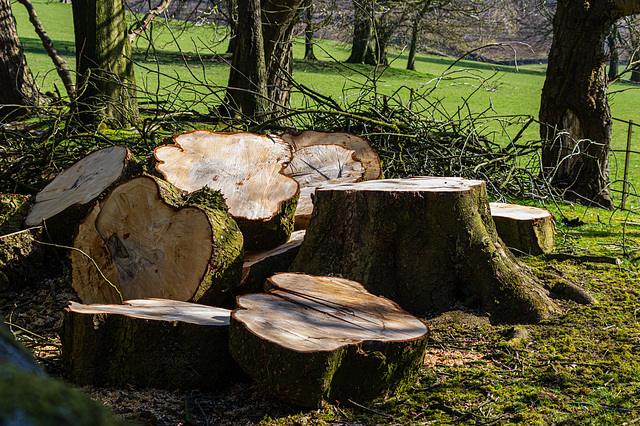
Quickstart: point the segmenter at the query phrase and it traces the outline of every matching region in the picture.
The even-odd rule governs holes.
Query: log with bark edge
[[[506,246],[518,253],[535,255],[551,253],[555,247],[555,225],[553,215],[547,210],[530,206],[525,206],[514,204],[490,202],[491,213],[498,234]]]
[[[294,152],[306,147],[316,145],[339,145],[351,150],[355,151],[354,158],[358,161],[362,163],[365,169],[363,180],[372,180],[379,179],[382,175],[382,170],[379,157],[368,141],[361,137],[345,132],[330,132],[322,131],[308,130],[301,132],[295,132],[291,131],[284,133],[281,137],[294,148]]]
[[[355,151],[339,145],[311,145],[296,150],[291,161],[284,170],[285,174],[295,179],[300,184],[300,195],[295,213],[295,229],[304,229],[308,224],[313,210],[312,195],[317,187],[339,183],[347,183],[356,182],[362,179],[365,170],[361,162],[355,159]]]
[[[282,173],[283,167],[291,158],[291,148],[278,136],[265,136],[242,132],[228,133],[218,133],[205,130],[197,130],[174,136],[174,145],[167,145],[156,148],[154,154],[157,161],[156,170],[167,180],[180,189],[191,192],[207,186],[222,192],[229,207],[229,212],[236,220],[244,235],[246,250],[266,250],[277,246],[286,242],[293,229],[294,214],[299,191],[298,182]]]
[[[0,194],[0,293],[19,290],[30,283],[35,282],[42,278],[44,268],[43,264],[44,253],[43,246],[36,242],[41,236],[41,229],[36,227],[26,229],[20,229],[29,210],[28,198],[22,195],[12,194]]]
[[[93,152],[59,174],[41,191],[36,195],[34,204],[25,220],[25,225],[29,227],[39,225],[44,221],[46,225],[46,235],[59,244],[70,245],[77,225],[91,208],[95,201],[101,197],[110,187],[119,182],[140,172],[140,166],[131,160],[131,156],[128,149],[123,146],[110,146]]]
[[[94,208],[80,225],[71,253],[72,285],[83,303],[120,303],[124,300],[148,297],[156,297],[220,305],[232,303],[230,289],[240,282],[243,255],[242,236],[234,220],[229,216],[222,195],[208,187],[184,197],[175,187],[157,178],[141,176],[118,185]]]
[[[263,292],[265,283],[269,277],[278,272],[287,272],[295,259],[305,234],[306,230],[299,230],[293,232],[288,242],[271,250],[256,252],[245,252],[242,274],[242,278],[239,286],[232,291],[236,295],[251,293]]]
[[[247,374],[259,382],[275,395],[286,402],[308,407],[318,407],[329,401],[367,401],[396,392],[414,384],[425,354],[429,331],[421,321],[401,309],[392,301],[371,295],[359,283],[336,277],[322,277],[299,274],[284,273],[275,275],[268,280],[269,294],[249,294],[238,298],[238,307],[232,314],[230,333],[230,352]]]
[[[72,302],[64,313],[64,323],[62,355],[70,380],[79,384],[109,384],[118,386],[128,384],[140,386],[174,389],[214,389],[223,387],[246,378],[229,353],[228,344],[230,310],[186,302],[162,299],[140,299],[127,301],[121,305],[103,304],[85,305]]]
[[[533,275],[527,267],[518,262],[498,238],[490,212],[485,183],[481,181],[444,177],[420,177],[408,179],[395,179],[343,184],[316,190],[315,210],[303,243],[291,270],[317,275],[337,274],[359,282],[370,292],[390,298],[410,312],[423,315],[446,311],[460,301],[481,311],[490,313],[492,320],[506,322],[536,322],[560,310],[549,296],[548,291]]]

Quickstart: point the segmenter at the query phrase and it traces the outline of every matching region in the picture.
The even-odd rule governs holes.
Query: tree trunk
[[[432,314],[451,310],[454,305],[461,302],[482,312],[489,312],[493,321],[508,322],[536,322],[559,310],[548,296],[548,292],[533,276],[527,267],[519,263],[499,239],[491,216],[484,182],[459,178],[424,178],[381,180],[337,185],[316,190],[314,212],[302,246],[291,270],[317,275],[335,275],[358,281],[370,292],[392,299],[405,309],[417,315]]]
[[[336,277],[316,277],[300,274],[275,274],[268,280],[269,294],[251,294],[238,298],[238,308],[232,312],[230,335],[230,352],[247,374],[262,384],[277,397],[287,402],[307,407],[318,407],[329,401],[368,401],[406,389],[414,384],[419,370],[422,365],[428,339],[428,329],[421,321],[402,310],[394,302],[371,295],[359,283]]]
[[[553,216],[549,211],[539,208],[514,204],[498,203],[490,203],[491,214],[496,226],[497,233],[506,246],[518,254],[538,255],[551,253],[555,247],[555,224]]]
[[[206,186],[219,191],[224,195],[230,214],[237,222],[244,235],[245,250],[266,250],[287,242],[293,228],[294,214],[298,197],[299,187],[296,181],[283,173],[284,166],[291,158],[290,146],[277,136],[264,136],[241,132],[222,133],[200,130],[185,133],[174,137],[175,144],[157,147],[154,154],[157,161],[156,170],[167,180],[178,188],[188,192],[196,191]]]
[[[247,378],[228,352],[230,310],[167,299],[128,300],[124,305],[84,305],[72,302],[64,312],[63,349],[63,360],[71,381],[80,384],[124,386],[129,385],[170,389],[220,389]]]
[[[611,209],[613,202],[608,185],[609,162],[608,158],[611,139],[611,115],[607,99],[605,66],[606,60],[604,42],[612,26],[617,19],[626,15],[640,12],[640,2],[605,0],[586,2],[575,0],[562,0],[558,2],[554,22],[554,36],[550,52],[546,78],[542,93],[540,114],[541,128],[541,138],[546,141],[542,153],[543,173],[557,187],[564,190],[566,198],[587,203],[592,202]]]
[[[139,120],[133,64],[131,60],[131,48],[128,38],[123,0],[74,0],[73,5],[74,26],[75,32],[77,84],[78,90],[77,108],[79,120],[86,124],[99,125],[103,123],[116,127],[127,127]]]
[[[238,21],[237,4],[236,0],[227,0],[226,2],[228,19],[227,20],[227,24],[229,31],[229,42],[226,53],[234,54],[235,49],[238,41],[237,30]]]
[[[619,54],[617,45],[617,41],[619,37],[619,33],[617,25],[614,22],[611,32],[607,38],[607,44],[609,48],[609,61],[608,80],[613,81],[618,74],[619,60]]]
[[[375,50],[374,46],[373,23],[373,4],[372,0],[354,0],[354,21],[352,47],[350,57],[345,61],[348,63],[364,63],[371,58]]]
[[[304,60],[312,61],[316,61],[317,59],[314,53],[314,34],[313,15],[315,7],[312,0],[305,0],[304,5],[305,11],[304,15],[305,35],[305,51]]]
[[[243,255],[242,236],[234,221],[229,217],[224,199],[219,192],[206,188],[192,194],[185,199],[174,187],[166,182],[143,175],[115,187],[104,200],[95,206],[79,227],[71,255],[72,285],[83,303],[121,303],[125,300],[148,297],[165,298],[182,301],[190,301],[221,306],[232,304],[231,291],[240,281]]]
[[[23,48],[18,37],[16,23],[11,10],[11,2],[7,0],[0,0],[0,56],[2,60],[0,64],[0,121],[6,116],[14,117],[26,113],[24,106],[39,105],[41,92],[27,64]]]
[[[417,49],[417,45],[419,25],[422,16],[420,15],[419,17],[415,16],[412,23],[411,36],[407,62],[406,69],[414,71],[416,70],[415,65],[415,58]]]

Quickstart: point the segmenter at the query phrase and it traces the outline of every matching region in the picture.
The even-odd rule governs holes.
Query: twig
[[[573,260],[579,262],[584,262],[601,263],[612,264],[618,266],[622,264],[621,258],[605,256],[583,255],[575,255],[563,253],[553,253],[545,255],[547,259],[563,261],[569,260]]]

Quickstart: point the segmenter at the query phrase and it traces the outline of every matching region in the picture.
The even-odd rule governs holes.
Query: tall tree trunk
[[[540,115],[542,139],[546,141],[542,154],[543,171],[556,187],[564,189],[566,198],[585,202],[592,201],[611,209],[613,203],[608,185],[609,154],[612,120],[607,99],[605,65],[606,57],[604,46],[605,40],[614,22],[626,14],[637,13],[640,8],[640,2],[629,0],[624,1],[608,0],[585,2],[578,0],[560,0],[557,4],[557,9],[554,19],[554,36],[550,52],[546,78],[542,93]]]
[[[234,0],[228,0],[226,1],[228,20],[227,24],[229,28],[229,42],[226,53],[234,53],[238,41],[237,32],[238,15],[237,12],[237,2]]]
[[[618,28],[616,24],[614,24],[611,32],[607,38],[607,44],[609,48],[610,55],[609,60],[609,64],[608,77],[609,81],[614,80],[618,74],[619,60],[619,54],[617,46],[617,40],[619,36]]]
[[[312,20],[313,19],[314,7],[312,0],[305,0],[304,6],[305,8],[304,18],[305,30],[305,54],[304,59],[309,61],[313,61],[317,60],[317,59],[314,53],[314,40],[313,42],[314,34],[314,28]]]
[[[99,125],[104,122],[117,127],[125,127],[138,120],[138,112],[133,65],[131,58],[131,48],[128,38],[123,0],[74,0],[73,6],[76,52],[76,61],[78,96],[77,102],[78,116],[83,123]]]
[[[412,24],[411,37],[408,56],[407,62],[406,69],[409,70],[415,71],[415,58],[417,47],[418,33],[419,27],[419,23],[422,17],[423,16],[417,14],[414,18]]]
[[[28,67],[24,54],[24,50],[19,40],[15,20],[12,14],[10,0],[0,0],[0,120],[7,115],[15,116],[25,112],[21,106],[31,105],[40,103],[40,91],[35,80]]]
[[[354,22],[352,46],[350,57],[345,61],[348,63],[365,63],[368,54],[370,59],[373,50],[373,4],[372,0],[361,0],[363,1],[354,0]]]

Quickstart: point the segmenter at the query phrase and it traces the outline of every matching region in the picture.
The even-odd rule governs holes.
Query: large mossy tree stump
[[[29,213],[25,219],[25,226],[30,227],[45,223],[46,229],[44,236],[60,244],[71,245],[77,225],[86,215],[98,199],[102,197],[108,190],[116,184],[141,172],[139,164],[131,160],[131,154],[125,146],[113,146],[92,152],[67,169],[58,174],[47,186],[36,195],[34,203]]]
[[[228,349],[230,310],[186,302],[158,299],[129,300],[121,305],[85,305],[73,303],[65,310],[62,355],[70,380],[76,383],[97,385],[108,384],[119,386],[128,384],[169,389],[219,389],[247,378],[232,358]]]
[[[556,230],[553,215],[547,210],[530,206],[494,202],[490,203],[491,213],[499,236],[510,249],[516,250],[516,254],[525,254],[538,255],[551,253],[555,248],[555,236]]]
[[[142,175],[116,186],[103,201],[96,205],[80,225],[71,253],[72,285],[83,303],[120,303],[124,300],[150,297],[163,298],[223,306],[233,303],[231,289],[240,283],[243,258],[242,235],[235,222],[228,214],[227,207],[221,194],[206,187],[185,197],[170,184],[157,178]]]
[[[492,320],[506,322],[536,322],[559,310],[548,291],[533,275],[527,267],[519,263],[499,239],[491,216],[485,182],[458,178],[419,177],[408,179],[395,179],[343,184],[317,190],[314,211],[305,239],[291,270],[317,275],[338,275],[360,282],[368,291],[391,299],[410,312],[421,315],[440,313],[451,309],[453,304],[461,302],[482,312],[490,313]]]
[[[223,193],[229,208],[229,212],[237,222],[244,235],[246,250],[268,250],[286,242],[293,230],[299,187],[295,180],[283,174],[283,168],[291,158],[291,148],[278,136],[265,136],[242,132],[226,133],[197,130],[175,136],[173,145],[162,146],[155,149],[156,169],[164,178],[181,190],[192,192],[207,186]]]
[[[269,294],[249,294],[238,298],[238,308],[232,312],[230,335],[230,352],[247,374],[262,384],[273,394],[286,402],[308,407],[318,407],[329,401],[366,401],[385,396],[413,385],[423,361],[428,338],[428,329],[421,321],[404,311],[392,301],[371,295],[359,283],[335,277],[319,277],[300,274],[283,273],[275,275],[268,280]]]

